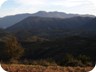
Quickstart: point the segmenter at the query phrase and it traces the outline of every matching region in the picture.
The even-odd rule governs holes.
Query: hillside
[[[64,19],[58,18],[54,18],[38,17],[28,17],[12,26],[7,28],[6,30],[15,34],[17,37],[22,38],[28,38],[32,36],[36,36],[48,38],[55,38],[67,36],[74,35],[78,34],[77,35],[84,33],[84,32],[88,29],[84,27],[86,26],[87,28],[87,24],[90,25],[92,25],[93,23],[94,18],[88,17],[76,17]],[[92,20],[92,24],[91,23]],[[94,25],[93,27],[95,27]],[[96,31],[95,29],[94,31]]]
[[[1,18],[0,19],[0,28],[5,28],[10,26],[20,21],[29,16],[31,15],[29,14],[19,14],[17,15],[8,16]]]
[[[18,62],[22,64],[34,64],[34,60],[36,65],[41,64],[45,65],[48,64],[53,64],[63,66],[83,66],[94,66],[96,59],[95,57],[96,53],[96,28],[95,30],[96,24],[96,18],[90,17],[81,17],[81,16],[69,18],[53,18],[45,17],[31,16],[26,18],[25,18],[19,22],[5,29],[0,29],[0,39],[1,37],[0,46],[0,60],[5,62],[6,63],[12,62],[13,63]],[[20,56],[18,61],[10,60],[10,57],[11,55]],[[16,54],[17,52],[22,53],[23,54]],[[7,48],[11,48],[11,51],[11,52],[9,52],[10,49]],[[16,51],[20,49],[20,52],[18,51]],[[24,50],[24,53],[21,52]],[[13,54],[9,54],[12,52]],[[8,51],[7,53],[6,50],[8,50]],[[14,56],[11,57],[14,58]]]
[[[85,29],[87,31],[96,32],[96,18],[93,19],[86,24],[82,27],[83,31]]]
[[[83,15],[73,14],[69,14],[61,12],[51,12],[39,11],[39,12],[31,14],[26,13],[24,14],[19,14],[10,16],[6,16],[2,18],[0,18],[0,28],[6,28],[11,26],[24,19],[25,18],[29,17],[30,16],[34,16],[45,17],[58,18],[69,18],[78,16],[89,17],[96,17],[92,15]]]

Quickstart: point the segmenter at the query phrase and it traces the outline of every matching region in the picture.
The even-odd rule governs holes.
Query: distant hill
[[[70,18],[79,16],[84,17],[96,17],[93,15],[89,15],[87,14],[83,15],[77,14],[67,13],[55,11],[51,12],[41,11],[38,12],[33,14],[33,16],[45,17],[56,18]]]
[[[31,17],[33,16],[29,17],[23,20],[8,28],[6,30],[10,32],[14,33],[19,37],[21,38],[26,37],[24,38],[36,35],[37,36],[51,38],[51,37],[53,38],[58,37],[62,37],[70,35],[78,34],[84,31],[84,32],[88,29],[84,27],[86,26],[87,28],[87,24],[90,25],[89,28],[93,23],[91,25],[91,21],[95,22],[94,21],[94,18],[86,17],[76,17],[64,19],[59,18],[55,18],[39,17]],[[94,25],[93,26],[94,28]]]
[[[31,15],[29,14],[19,14],[17,15],[8,16],[1,18],[0,19],[0,28],[5,28],[10,26],[16,23],[29,16]]]
[[[59,30],[64,29],[62,30],[66,29],[64,30],[69,29],[73,29],[84,25],[88,23],[94,19],[95,18],[85,17],[76,17],[64,19],[58,18],[54,18],[40,17],[35,17],[31,16],[31,17],[26,18],[23,20],[19,22],[8,28],[6,29],[10,31],[15,31],[13,32],[17,31],[22,30],[43,30],[41,31],[48,30],[46,31],[54,29]]]
[[[6,28],[11,26],[24,19],[25,18],[29,17],[30,16],[34,16],[45,17],[58,18],[69,18],[78,16],[87,17],[96,17],[92,15],[85,15],[73,14],[69,14],[61,12],[56,12],[58,11],[52,12],[39,11],[39,12],[31,14],[20,14],[9,16],[5,16],[7,17],[0,18],[0,28]]]

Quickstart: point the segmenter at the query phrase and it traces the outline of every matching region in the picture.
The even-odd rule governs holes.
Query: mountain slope
[[[87,23],[89,24],[84,25],[84,29],[86,29],[88,31],[93,31],[94,32],[95,31],[96,33],[96,18],[92,19],[92,20]]]
[[[11,31],[20,30],[27,29],[25,30],[36,29],[34,30],[40,29],[44,29],[51,30],[52,28],[54,29],[58,28],[57,29],[61,28],[59,29],[72,29],[77,27],[81,27],[80,26],[85,24],[93,19],[94,18],[86,17],[78,17],[63,19],[57,18],[53,18],[39,17],[31,17],[33,16],[29,17],[23,20],[8,28],[7,29]]]
[[[73,14],[69,14],[61,12],[58,12],[54,11],[56,12],[51,12],[39,11],[39,12],[31,14],[19,14],[11,16],[7,16],[2,18],[0,18],[0,28],[6,28],[11,26],[24,19],[25,18],[29,17],[30,16],[34,16],[45,17],[58,18],[69,18],[78,16],[89,17],[95,17],[91,15],[83,15]]]
[[[5,28],[10,26],[20,21],[29,16],[31,15],[29,14],[17,14],[19,15],[8,16],[1,18],[0,19],[0,28]]]
[[[58,37],[62,36],[66,36],[66,34],[68,35],[72,34],[71,35],[75,33],[73,32],[75,32],[80,28],[86,24],[90,22],[88,21],[90,21],[94,18],[86,17],[77,17],[64,19],[58,18],[53,18],[39,17],[29,17],[25,19],[6,29],[8,31],[16,34],[17,35],[22,36],[26,35],[24,36],[28,35],[27,36],[37,35],[35,36],[51,37],[55,37],[53,38],[60,36]],[[78,31],[77,33],[79,33]]]

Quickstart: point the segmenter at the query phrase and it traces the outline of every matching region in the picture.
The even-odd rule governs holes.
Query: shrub
[[[45,59],[46,60],[40,59],[42,60],[38,60],[32,61],[33,66],[34,65],[38,65],[49,66],[56,66],[57,65],[55,61],[49,61]]]
[[[6,56],[9,57],[9,58],[11,61],[19,59],[23,54],[24,50],[18,42],[16,38],[12,36],[9,36],[4,38],[6,48],[5,49]]]

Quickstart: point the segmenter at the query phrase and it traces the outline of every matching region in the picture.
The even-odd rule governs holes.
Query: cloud
[[[23,5],[37,5],[44,4],[45,0],[13,0],[17,3]]]
[[[34,13],[41,10],[48,11],[58,11],[70,13],[74,13],[85,14],[92,14],[96,15],[96,6],[93,5],[96,4],[95,0],[6,0],[8,1],[5,0],[6,1],[7,2],[3,4],[2,8],[0,8],[0,16],[11,15],[22,13]],[[0,0],[0,2],[1,4],[1,1],[5,1],[3,0]]]
[[[0,0],[0,7],[1,7],[3,3],[7,1],[8,0]]]
[[[60,0],[62,1],[59,0],[58,1],[53,3],[53,5],[57,5],[61,6],[70,7],[78,6],[84,4],[88,4],[89,2],[90,1],[82,0]]]
[[[88,0],[94,4],[95,7],[96,5],[96,0]]]
[[[45,5],[52,5],[56,6],[57,5],[61,6],[70,7],[77,6],[82,4],[86,4],[90,1],[82,0],[13,0],[17,3],[23,5],[39,5],[37,6],[42,5],[42,6]]]

